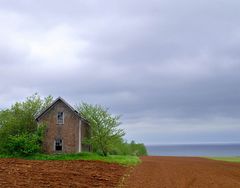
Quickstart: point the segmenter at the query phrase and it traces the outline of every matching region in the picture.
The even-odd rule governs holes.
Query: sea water
[[[157,156],[224,156],[240,156],[240,143],[238,144],[194,144],[174,145],[150,145],[146,146],[148,153],[148,155]]]

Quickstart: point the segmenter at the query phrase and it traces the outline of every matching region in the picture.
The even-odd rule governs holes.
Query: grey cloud
[[[148,142],[171,142],[167,136],[180,137],[172,142],[202,142],[204,135],[208,135],[208,141],[230,141],[230,134],[240,129],[230,119],[235,119],[239,124],[240,108],[240,90],[238,86],[240,81],[239,72],[240,64],[239,53],[240,38],[239,31],[240,25],[238,19],[240,15],[238,8],[240,4],[239,1],[192,1],[188,0],[180,1],[153,0],[149,1],[74,1],[44,1],[40,2],[26,0],[16,1],[0,2],[0,20],[4,20],[7,16],[11,18],[9,22],[0,23],[1,30],[0,35],[0,100],[2,108],[37,91],[43,95],[51,94],[64,97],[72,104],[82,101],[102,104],[110,108],[114,113],[123,115],[123,126],[129,133],[128,139],[137,139]],[[232,127],[226,135],[222,131],[219,137],[210,131],[211,127],[217,130],[216,126],[211,125],[207,121],[216,118],[225,118],[224,127]],[[132,131],[131,126],[135,126],[135,122],[153,125],[154,129],[144,137],[144,127]],[[184,130],[183,122],[185,122],[195,137],[187,136],[186,141],[178,126]],[[167,126],[171,125],[172,133],[163,128],[165,118],[170,119]],[[200,122],[193,126],[189,122],[193,117]],[[202,125],[205,130],[201,133],[197,132]],[[147,120],[141,119],[148,116]],[[236,135],[232,139],[236,141]],[[150,140],[152,136],[156,140]],[[153,132],[157,130],[158,135]]]

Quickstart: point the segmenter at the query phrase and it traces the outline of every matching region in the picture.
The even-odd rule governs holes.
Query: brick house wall
[[[40,123],[44,123],[47,127],[43,143],[43,151],[46,153],[75,153],[83,151],[90,151],[92,147],[81,144],[86,136],[89,136],[89,131],[90,127],[87,122],[83,120],[71,106],[66,103],[63,99],[59,98],[43,113],[35,119]],[[58,113],[63,111],[63,124],[58,124]],[[56,150],[56,144],[57,140],[61,140],[62,144],[61,151]]]

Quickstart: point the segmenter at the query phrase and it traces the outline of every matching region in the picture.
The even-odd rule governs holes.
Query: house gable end
[[[58,97],[54,102],[45,109],[38,114],[35,119],[37,120],[35,121],[39,121],[39,119],[53,109],[56,104],[60,102],[62,102],[69,110],[70,108],[70,111],[80,119],[82,119],[78,112],[70,105],[63,99],[60,97]]]

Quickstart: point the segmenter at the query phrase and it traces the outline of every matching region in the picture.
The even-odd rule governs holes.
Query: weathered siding
[[[84,121],[82,121],[81,132],[81,137],[82,143],[83,143],[81,147],[82,147],[82,151],[90,151],[92,150],[90,145],[86,144],[84,144],[84,140],[85,138],[89,138],[90,136],[90,128],[89,124],[88,124]]]
[[[44,140],[43,146],[43,150],[47,153],[54,153],[55,151],[55,144],[54,144],[56,139],[62,139],[63,141],[63,145],[62,152],[65,153],[74,153],[79,152],[79,123],[80,119],[79,118],[66,104],[61,101],[59,101],[55,103],[53,107],[39,118],[39,122],[43,122],[47,124],[47,128]],[[57,113],[60,112],[64,112],[64,124],[57,124]],[[81,135],[81,131],[80,129],[80,133]],[[84,135],[82,135],[83,139]]]

